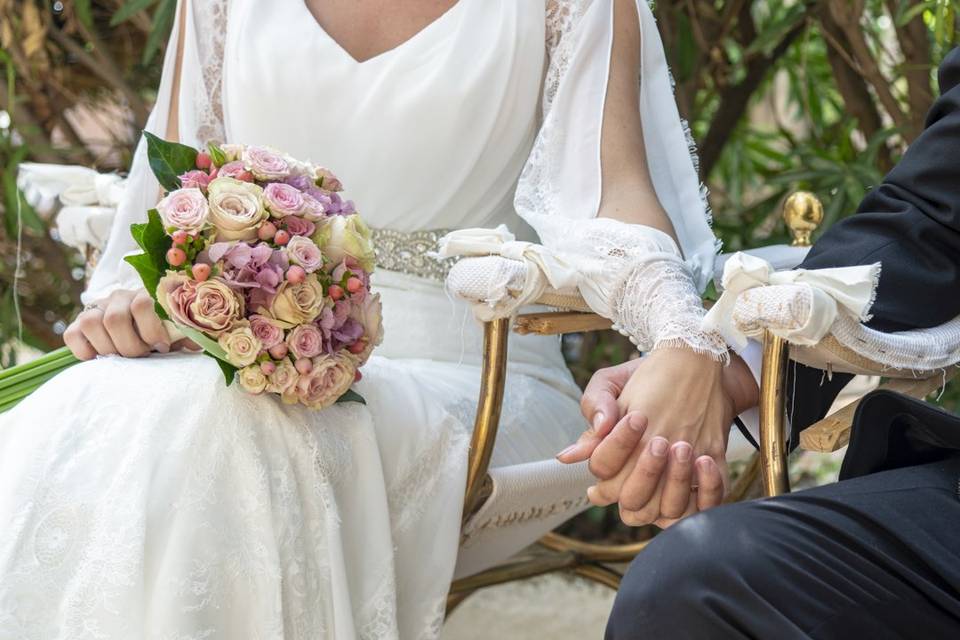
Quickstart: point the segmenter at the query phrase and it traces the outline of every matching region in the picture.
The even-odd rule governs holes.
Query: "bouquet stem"
[[[79,362],[73,355],[68,348],[63,347],[25,364],[16,366],[6,370],[0,371],[0,413],[9,410],[55,375]]]

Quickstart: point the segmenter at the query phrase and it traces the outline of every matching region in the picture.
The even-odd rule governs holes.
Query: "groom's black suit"
[[[960,418],[908,398],[880,391],[863,400],[855,418],[851,444],[838,483],[777,498],[717,508],[685,520],[661,535],[639,556],[625,578],[608,626],[608,639],[673,638],[960,638]],[[866,197],[857,214],[833,226],[818,241],[802,266],[810,269],[882,262],[882,272],[871,326],[885,332],[935,326],[960,315],[960,51],[949,54],[940,68],[941,95],[931,110],[925,130],[883,182]],[[823,415],[849,377],[836,375],[825,383],[823,372],[795,365],[791,377],[794,435]]]

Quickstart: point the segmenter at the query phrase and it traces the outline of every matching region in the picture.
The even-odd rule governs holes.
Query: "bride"
[[[710,273],[715,247],[650,9],[640,0],[273,0],[180,0],[149,131],[196,146],[209,140],[268,145],[333,168],[375,232],[381,255],[373,286],[382,294],[386,337],[357,386],[368,405],[342,404],[317,413],[225,387],[213,362],[170,345],[123,255],[133,249],[128,229],[159,197],[141,143],[104,253],[83,297],[86,309],[66,331],[66,343],[85,362],[56,377],[0,420],[0,636],[22,638],[435,638],[442,622],[445,596],[456,564],[468,440],[479,380],[480,332],[442,288],[448,265],[423,254],[448,229],[507,225],[528,239],[537,231],[544,243],[579,255],[593,267],[582,287],[641,345],[683,344],[720,358],[721,349],[697,332],[698,288]],[[493,467],[549,459],[582,431],[578,395],[555,339],[514,336],[510,345],[510,384]],[[526,537],[500,552],[504,555],[529,542]]]

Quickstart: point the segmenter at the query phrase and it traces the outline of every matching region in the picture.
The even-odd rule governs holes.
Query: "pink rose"
[[[310,373],[300,377],[296,387],[298,400],[308,407],[315,409],[321,409],[332,405],[347,391],[354,382],[356,371],[355,359],[346,354],[336,354],[317,357],[313,361],[313,367]]]
[[[322,167],[316,167],[316,180],[319,187],[325,190],[333,192],[337,192],[342,190],[342,183],[332,171]]]
[[[206,190],[209,183],[212,179],[211,175],[202,170],[191,170],[179,176],[182,188],[194,188],[202,190]]]
[[[209,212],[209,207],[205,196],[199,188],[183,188],[169,193],[158,203],[156,207],[165,227],[171,227],[189,232],[196,232],[201,230],[207,223]]]
[[[218,177],[227,177],[236,179],[240,179],[247,171],[242,161],[237,160],[237,161],[228,162],[219,168]]]
[[[264,147],[250,146],[244,150],[242,158],[247,169],[259,180],[267,181],[272,180],[280,180],[289,176],[291,169],[289,162],[279,153],[271,149]]]
[[[283,219],[283,226],[291,236],[310,236],[316,231],[316,226],[313,222],[297,216],[289,216]]]
[[[299,374],[292,362],[288,359],[284,359],[276,363],[276,367],[273,373],[268,376],[267,391],[281,395],[284,402],[289,403],[296,402],[297,384],[299,380]]]
[[[332,200],[323,194],[318,194],[314,195],[309,193],[303,193],[303,206],[301,214],[308,220],[317,221],[325,217],[328,205]]]
[[[157,288],[157,301],[174,322],[214,336],[218,336],[231,328],[233,324],[243,316],[244,310],[243,299],[231,290],[229,286],[217,277],[198,283],[181,274],[170,274],[161,278]]]
[[[273,218],[283,218],[290,215],[297,215],[302,212],[304,205],[304,195],[294,187],[286,184],[274,182],[267,185],[264,190],[264,200]]]
[[[322,351],[323,347],[323,337],[318,327],[312,324],[305,324],[296,326],[287,336],[286,343],[290,350],[296,358],[312,358],[319,355]]]
[[[366,297],[361,303],[352,305],[350,313],[350,318],[357,322],[363,329],[364,349],[356,355],[361,365],[366,362],[375,347],[382,342],[384,332],[382,322],[382,307],[379,294],[374,294]]]
[[[319,269],[323,266],[323,256],[318,246],[309,238],[297,235],[292,237],[286,246],[286,250],[289,261],[293,264],[300,265],[306,272],[311,273]]]
[[[270,319],[264,316],[255,314],[250,317],[250,328],[252,332],[261,342],[264,349],[269,349],[283,342],[284,338],[284,333],[281,328],[272,323]]]

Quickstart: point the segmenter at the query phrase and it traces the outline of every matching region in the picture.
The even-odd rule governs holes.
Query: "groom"
[[[607,629],[607,639],[760,638],[960,638],[960,419],[923,403],[884,391],[865,397],[858,411],[839,483],[776,498],[720,507],[684,520],[658,536],[636,559],[623,581]],[[926,128],[901,161],[864,200],[857,214],[832,226],[814,247],[801,267],[811,269],[881,262],[883,268],[870,327],[887,332],[934,326],[960,315],[960,48],[946,57],[939,71],[941,95],[930,112]],[[624,495],[654,496],[660,473],[615,473],[638,457],[625,455],[630,445],[641,447],[643,429],[627,429],[623,420],[599,446],[587,437],[588,450],[560,456],[568,462],[592,452],[591,469],[605,469],[598,486],[622,505]],[[825,381],[823,372],[793,364],[788,389],[793,389],[791,422],[794,436],[824,414],[850,376],[836,375]],[[598,373],[586,393],[588,420],[599,407],[609,411],[619,390],[637,388],[626,383],[639,364],[635,362]],[[757,391],[742,360],[738,358],[724,372],[730,405],[740,410],[756,400]],[[665,373],[675,379],[653,385],[660,389],[679,387],[700,375],[696,367]],[[663,484],[676,483],[678,474],[662,465]],[[690,487],[698,470],[683,475]]]

